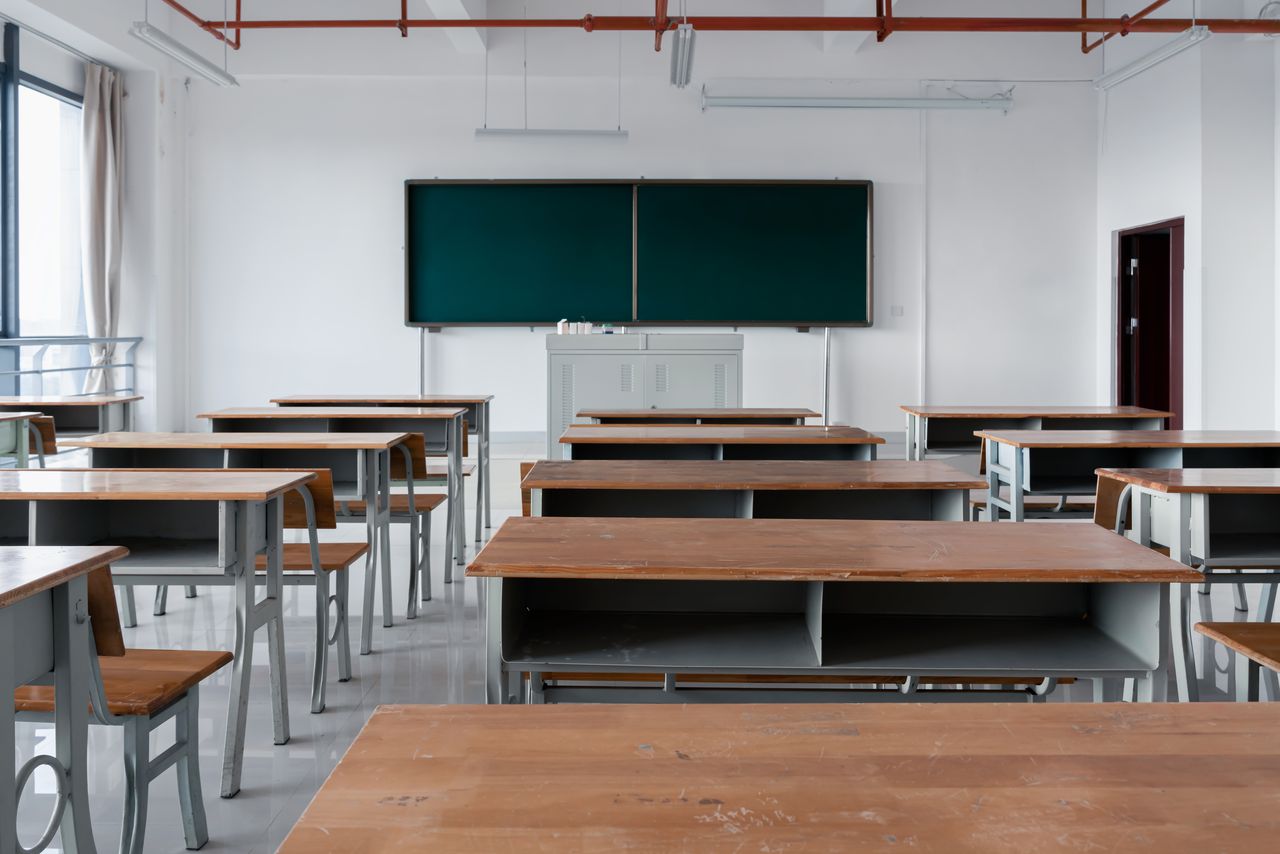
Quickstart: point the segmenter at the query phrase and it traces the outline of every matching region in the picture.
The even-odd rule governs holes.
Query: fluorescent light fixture
[[[670,81],[672,85],[678,88],[685,88],[691,81],[692,70],[696,37],[696,33],[692,25],[686,22],[679,24],[672,34],[671,54],[671,68]]]
[[[476,129],[475,134],[477,138],[539,137],[548,138],[594,138],[626,140],[629,136],[629,132],[622,129],[567,129],[545,128],[496,128],[482,127]]]
[[[714,108],[806,108],[829,109],[905,109],[998,110],[1006,112],[1012,107],[1013,99],[1006,96],[982,98],[941,98],[913,97],[907,98],[867,97],[765,96],[737,95],[709,95],[704,88],[703,95],[703,109]]]
[[[239,86],[236,78],[220,67],[174,39],[169,35],[146,22],[135,22],[129,33],[207,80],[221,86]]]
[[[1191,27],[1172,40],[1153,51],[1140,57],[1132,62],[1097,78],[1093,82],[1095,89],[1105,91],[1165,61],[1202,42],[1211,35],[1210,28],[1201,25]]]

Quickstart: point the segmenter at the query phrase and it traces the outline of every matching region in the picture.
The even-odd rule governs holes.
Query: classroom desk
[[[1133,539],[1143,545],[1167,545],[1173,558],[1202,572],[1202,584],[1229,582],[1237,585],[1237,609],[1247,610],[1241,583],[1264,583],[1257,622],[1270,623],[1274,609],[1275,583],[1280,582],[1280,469],[1235,468],[1221,469],[1101,469],[1096,470],[1097,477],[1123,486],[1118,514],[1122,517],[1127,504],[1133,506]],[[1180,697],[1193,701],[1198,698],[1189,610],[1183,605],[1181,630],[1173,632]],[[1189,597],[1189,586],[1179,591],[1185,602]]]
[[[0,547],[0,650],[0,695],[9,699],[0,704],[0,826],[0,853],[11,854],[17,851],[16,820],[24,779],[42,765],[63,777],[65,787],[57,802],[65,808],[59,821],[50,826],[48,835],[61,830],[62,850],[90,854],[96,850],[90,820],[87,785],[90,648],[87,575],[127,556],[128,550],[118,546],[91,547]],[[11,776],[16,765],[14,692],[18,687],[51,675],[55,691],[55,755],[30,758],[15,778]],[[45,844],[23,840],[29,850],[42,850]]]
[[[1166,421],[1174,413],[1131,406],[958,406],[900,405],[906,415],[906,459],[923,460],[930,450],[945,452],[978,452],[982,444],[975,438],[975,432],[983,430],[1060,430],[1075,429],[1160,430],[1166,426]]]
[[[1222,644],[1235,653],[1237,673],[1236,682],[1236,699],[1241,702],[1257,702],[1260,698],[1260,675],[1263,667],[1273,679],[1280,668],[1280,625],[1272,623],[1201,622],[1196,624],[1195,631],[1208,639]],[[1277,695],[1272,694],[1273,701]]]
[[[569,518],[514,517],[506,522],[469,566],[467,575],[485,579],[488,701],[507,702],[521,673],[566,672],[645,673],[694,673],[820,676],[1017,676],[1137,679],[1140,696],[1151,697],[1154,672],[1165,669],[1161,654],[1170,582],[1195,581],[1200,576],[1184,566],[1094,525],[979,525],[967,522],[824,520]],[[647,692],[662,701],[681,701],[682,690]]]
[[[876,446],[886,442],[883,438],[854,427],[718,425],[571,425],[558,440],[566,448],[566,456],[576,460],[635,460],[639,459],[684,460],[875,460]]]
[[[481,510],[483,504],[483,527],[491,529],[491,403],[494,395],[455,395],[445,394],[423,395],[338,395],[292,395],[271,399],[271,403],[282,406],[432,407],[461,407],[466,409],[465,421],[478,443],[477,453],[476,542],[481,542]]]
[[[327,468],[332,473],[338,498],[368,500],[371,511],[366,516],[368,551],[366,565],[361,632],[361,655],[372,652],[372,618],[377,568],[382,568],[383,627],[392,626],[390,547],[390,455],[409,437],[405,432],[337,433],[164,433],[136,432],[106,434],[68,441],[66,446],[90,449],[90,464],[97,468],[136,469],[186,468],[190,469]],[[416,616],[417,566],[410,565],[409,617]]]
[[[1097,484],[1095,473],[1097,468],[1209,468],[1280,467],[1280,431],[1163,431],[1067,430],[1045,431],[979,431],[978,436],[986,443],[989,520],[998,522],[1003,509],[1015,522],[1025,519],[1024,498],[1025,494],[1070,495],[1094,495]],[[1002,487],[1009,487],[1009,500],[999,497]]]
[[[463,420],[467,410],[456,407],[272,407],[232,408],[198,414],[197,418],[210,420],[213,432],[412,432],[422,434],[429,452],[443,453],[448,457],[447,498],[447,529],[457,565],[465,564],[465,488],[462,464]],[[451,572],[445,572],[446,584],[452,581]]]
[[[26,468],[29,463],[30,424],[32,419],[41,415],[42,413],[30,411],[0,411],[0,456],[13,456],[16,468]]]
[[[580,460],[537,462],[521,484],[531,490],[534,516],[598,516],[755,518],[968,520],[968,490],[984,487],[985,482],[940,462],[776,460],[739,461]]]
[[[283,522],[282,496],[315,478],[311,472],[169,471],[51,469],[0,472],[0,501],[29,502],[32,545],[70,545],[119,544],[129,548],[129,557],[113,561],[113,574],[118,585],[145,578],[147,583],[190,584],[197,575],[201,584],[228,584],[236,587],[236,633],[223,767],[222,797],[232,797],[240,788],[254,639],[258,630],[265,627],[271,668],[275,744],[288,743],[289,727],[281,603]],[[255,559],[260,552],[267,555],[265,599],[257,601]]]
[[[53,417],[60,435],[86,435],[117,430],[130,431],[134,426],[134,404],[143,399],[141,395],[113,393],[85,395],[26,395],[0,396],[0,410],[32,409]]]
[[[281,854],[416,851],[850,852],[908,848],[933,852],[1078,850],[1259,852],[1273,849],[1280,828],[1275,798],[1280,769],[1280,706],[1261,704],[1125,706],[1066,704],[949,706],[777,705],[655,707],[627,705],[544,706],[515,708],[464,706],[379,706],[279,849]]]
[[[742,424],[791,426],[804,425],[808,418],[821,418],[821,414],[808,408],[687,408],[669,409],[647,408],[632,408],[628,409],[585,409],[577,412],[578,418],[589,418],[593,424]]]

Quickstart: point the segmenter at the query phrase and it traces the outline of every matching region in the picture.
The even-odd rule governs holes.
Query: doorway
[[[1184,221],[1180,218],[1117,232],[1116,250],[1116,404],[1171,411],[1170,429],[1181,429],[1183,422],[1183,304]]]

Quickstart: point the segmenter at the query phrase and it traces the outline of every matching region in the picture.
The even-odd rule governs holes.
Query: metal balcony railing
[[[7,350],[13,353],[12,368],[0,369],[0,387],[9,386],[8,378],[12,378],[13,393],[37,395],[44,394],[45,376],[72,373],[86,374],[96,369],[111,371],[113,380],[120,379],[123,383],[113,382],[113,391],[133,393],[136,389],[136,350],[143,339],[139,337],[110,337],[57,336],[53,337],[32,337],[0,338],[0,353]],[[45,367],[46,357],[50,350],[61,348],[88,348],[96,344],[117,344],[111,363],[99,366],[90,365],[87,351],[84,365]],[[24,368],[24,357],[30,354],[30,366]]]

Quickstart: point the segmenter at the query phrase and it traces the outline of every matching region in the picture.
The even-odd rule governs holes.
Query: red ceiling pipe
[[[668,9],[668,0],[655,0],[655,15],[651,22],[651,26],[655,34],[655,52],[660,52],[662,45],[662,36],[665,31],[672,23],[667,13]]]
[[[892,32],[893,22],[892,0],[877,0],[877,16],[880,20],[881,25],[877,31],[877,42],[884,42]]]
[[[401,11],[399,29],[402,37],[408,38],[408,29],[406,23],[408,19],[408,10],[407,6],[408,0],[401,0]]]
[[[235,7],[235,21],[218,24],[202,19],[177,0],[161,0],[167,5],[208,33],[220,41],[224,41],[232,49],[239,50],[241,45],[241,29],[239,25],[243,23],[241,16],[241,0],[236,0]],[[225,30],[235,30],[235,39],[228,38],[225,34]]]
[[[1094,42],[1086,44],[1086,36],[1082,32],[1082,52],[1087,54],[1118,34],[1123,37],[1128,35],[1130,31],[1129,27],[1134,23],[1143,19],[1161,7],[1167,4],[1168,0],[1156,0],[1149,5],[1132,16],[1122,16],[1121,20],[1127,24],[1118,33],[1110,31]],[[1082,17],[1087,17],[1087,0],[1082,0]]]

